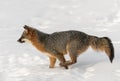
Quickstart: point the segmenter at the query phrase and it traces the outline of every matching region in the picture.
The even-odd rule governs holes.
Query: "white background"
[[[116,81],[120,81],[120,35],[120,0],[0,0],[0,81],[64,81]],[[57,62],[56,67],[53,69],[48,68],[49,64],[49,62],[48,57],[43,54],[37,50],[32,46],[29,44],[21,44],[17,42],[18,37],[19,38],[23,31],[23,26],[26,24],[36,28],[43,32],[50,33],[58,31],[69,30],[76,30],[84,32],[91,35],[95,35],[99,37],[103,37],[106,36],[110,38],[113,42],[115,50],[115,58],[112,64],[110,62],[108,58],[105,54],[101,52],[97,52],[93,51],[90,47],[86,52],[79,56],[78,61],[77,63],[69,67],[71,68],[67,70],[58,66],[59,62]],[[69,59],[67,55],[66,57]]]

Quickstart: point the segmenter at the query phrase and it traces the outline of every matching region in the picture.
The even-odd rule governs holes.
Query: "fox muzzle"
[[[22,38],[21,38],[17,40],[18,42],[23,43],[26,41],[22,40]]]

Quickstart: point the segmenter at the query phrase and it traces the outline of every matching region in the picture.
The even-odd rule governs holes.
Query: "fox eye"
[[[28,30],[24,30],[24,34],[28,34]]]

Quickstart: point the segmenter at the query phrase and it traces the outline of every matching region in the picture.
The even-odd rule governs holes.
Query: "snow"
[[[119,51],[120,45],[120,40],[119,36],[120,32],[120,0],[0,0],[0,81],[60,81],[64,80],[69,81],[120,81],[120,49]],[[107,36],[112,39],[114,45],[115,51],[115,56],[114,60],[112,64],[110,63],[108,57],[104,54],[106,53],[96,52],[89,48],[86,52],[79,56],[78,61],[77,63],[73,65],[67,70],[61,67],[59,67],[59,63],[57,60],[56,66],[53,70],[48,67],[49,65],[49,61],[48,57],[44,55],[40,52],[38,51],[32,46],[28,44],[21,44],[17,42],[17,40],[20,36],[23,30],[23,26],[26,24],[32,26],[44,32],[49,33],[66,30],[77,30],[85,32],[89,34],[94,35],[101,37],[103,36]],[[66,58],[69,59],[68,55]]]

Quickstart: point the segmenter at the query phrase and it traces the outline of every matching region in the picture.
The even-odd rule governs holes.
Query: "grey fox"
[[[108,37],[101,37],[101,38],[94,36],[89,35],[85,33],[78,31],[71,30],[69,31],[55,32],[51,34],[44,33],[34,28],[30,27],[26,25],[25,24],[24,29],[25,29],[22,35],[18,41],[18,42],[23,43],[28,41],[40,51],[44,53],[49,57],[50,61],[50,66],[48,67],[53,68],[54,68],[56,60],[57,58],[60,62],[60,66],[65,67],[67,70],[68,68],[68,66],[77,62],[77,59],[78,55],[79,55],[88,49],[89,45],[90,46],[95,50],[105,51],[104,52],[106,53],[109,58],[111,63],[112,63],[114,56],[114,49],[113,45],[111,41]],[[70,61],[66,61],[64,57],[65,54],[69,54],[69,55],[71,59]]]

